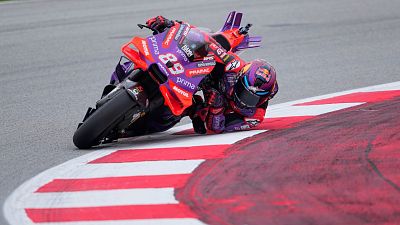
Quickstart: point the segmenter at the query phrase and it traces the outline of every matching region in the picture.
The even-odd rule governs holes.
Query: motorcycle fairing
[[[231,11],[228,16],[225,23],[218,33],[216,34],[217,38],[224,37],[229,44],[231,52],[236,52],[241,51],[248,48],[255,48],[261,46],[262,37],[258,36],[241,35],[239,32],[240,30],[241,19],[243,14],[239,12]],[[217,36],[220,35],[220,37]]]
[[[143,71],[147,71],[148,67],[146,62],[144,58],[144,54],[140,52],[140,48],[137,47],[139,42],[141,42],[141,38],[137,37],[134,37],[132,40],[124,45],[123,45],[121,49],[125,56],[134,63],[134,68],[137,69],[142,69]],[[133,49],[132,46],[132,45],[136,47],[139,51],[139,52]]]
[[[198,85],[205,76],[210,73],[216,64],[214,57],[207,57],[208,52],[204,52],[203,46],[208,45],[208,35],[186,23],[174,25],[165,32],[148,37],[146,39],[135,37],[128,43],[122,47],[122,52],[134,63],[137,68],[147,71],[150,66],[155,64],[161,72],[167,76],[168,81],[160,84],[160,91],[164,98],[165,103],[171,110],[174,115],[181,115],[185,109],[192,105],[192,99],[193,95],[197,90]],[[132,49],[132,44],[137,50]]]

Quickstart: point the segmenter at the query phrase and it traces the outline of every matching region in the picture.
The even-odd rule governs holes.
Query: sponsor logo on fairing
[[[219,48],[216,50],[218,55],[222,57],[224,57],[226,53],[223,51],[225,50],[223,50]]]
[[[160,52],[159,51],[158,42],[157,44],[157,39],[153,36],[148,39],[150,39],[154,50],[154,54],[159,55]]]
[[[148,43],[144,40],[142,40],[142,45],[145,56],[149,56],[150,55],[149,50],[147,44]]]
[[[226,70],[229,71],[234,70],[240,67],[241,64],[239,60],[234,60],[232,61],[226,65]]]
[[[175,41],[178,41],[181,36],[182,33],[184,28],[187,26],[185,25],[181,25],[177,33],[176,34],[175,39],[174,37]]]
[[[188,28],[187,26],[184,32],[183,35],[184,36],[186,37],[189,32],[190,28],[189,25]]]
[[[224,56],[222,58],[223,62],[228,63],[226,62],[232,61],[229,59],[233,58],[233,57],[225,53],[224,52]]]
[[[214,61],[210,62],[202,62],[197,64],[198,67],[215,66],[216,64],[216,62]]]
[[[176,27],[172,27],[167,34],[165,39],[162,45],[163,48],[168,48],[170,44],[172,39],[173,39],[173,37],[176,33],[177,29]]]
[[[142,86],[138,86],[133,89],[131,89],[131,92],[136,95],[137,95],[144,90]]]
[[[181,48],[185,53],[187,56],[188,57],[192,57],[194,55],[191,49],[190,49],[186,44],[181,47]]]
[[[187,36],[191,28],[188,26],[186,26],[185,30],[183,32],[181,38],[180,36],[179,44],[182,44],[185,39]]]
[[[211,72],[213,68],[214,67],[200,67],[202,68],[198,68],[187,70],[186,72],[186,76],[191,77],[202,75],[206,75],[210,73],[211,73]]]
[[[177,77],[177,83],[180,84],[184,85],[184,86],[188,87],[193,90],[194,90],[196,86],[192,83],[180,77]]]
[[[189,61],[186,55],[181,49],[177,48],[177,51],[176,51],[180,56],[181,54],[181,56],[183,60],[183,61],[188,62],[189,62]]]
[[[212,43],[209,45],[210,47],[223,62],[227,62],[229,59],[230,58],[229,55],[227,55],[226,51],[214,43]]]
[[[205,61],[214,60],[214,56],[207,56],[202,59]]]
[[[214,43],[212,43],[208,46],[210,46],[210,48],[220,54],[221,52],[222,51],[223,51],[219,46]]]
[[[173,90],[182,95],[183,95],[183,96],[188,98],[189,97],[189,93],[188,93],[185,91],[181,89],[176,86],[173,86]]]

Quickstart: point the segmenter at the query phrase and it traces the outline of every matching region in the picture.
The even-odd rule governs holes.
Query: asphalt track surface
[[[100,95],[102,87],[107,81],[120,54],[119,47],[133,35],[147,35],[147,31],[140,31],[135,25],[152,16],[161,14],[167,17],[188,21],[196,25],[218,29],[223,23],[228,12],[235,9],[244,12],[244,20],[254,24],[253,33],[264,37],[264,48],[253,50],[243,54],[244,59],[265,58],[277,67],[280,92],[272,103],[276,103],[371,85],[398,81],[400,77],[398,62],[400,55],[400,16],[398,12],[400,2],[394,1],[253,1],[249,4],[242,1],[203,1],[176,1],[172,4],[161,1],[144,2],[120,1],[17,1],[0,3],[0,65],[1,115],[0,202],[4,202],[5,198],[24,181],[46,169],[89,152],[77,150],[72,143],[72,135],[87,106],[92,105]],[[0,224],[7,224],[1,215]]]

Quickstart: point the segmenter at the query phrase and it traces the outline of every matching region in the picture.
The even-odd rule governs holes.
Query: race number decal
[[[162,63],[166,65],[168,69],[171,73],[172,74],[176,75],[180,74],[184,72],[184,70],[183,66],[179,63],[177,58],[174,54],[170,53],[168,53],[164,55],[159,55],[159,59]]]

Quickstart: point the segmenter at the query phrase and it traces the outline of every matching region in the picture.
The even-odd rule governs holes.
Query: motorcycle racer
[[[196,133],[206,134],[207,130],[218,133],[239,130],[245,130],[257,126],[263,119],[269,100],[277,93],[276,73],[272,66],[263,60],[256,60],[248,63],[234,54],[245,49],[260,47],[261,37],[248,35],[251,24],[241,27],[242,12],[231,11],[228,16],[222,28],[215,34],[184,22],[168,20],[160,16],[148,20],[146,25],[138,24],[138,28],[147,28],[153,30],[153,36],[144,37],[135,36],[121,47],[122,54],[111,76],[110,83],[105,86],[100,99],[96,103],[94,108],[88,107],[85,115],[74,134],[73,141],[78,148],[84,149],[101,144],[113,142],[121,138],[145,135],[165,131],[173,127],[184,117],[188,116],[192,119],[192,123]],[[199,90],[203,92],[205,101],[202,96],[198,95]]]
[[[206,128],[211,131],[218,133],[242,130],[247,130],[256,126],[263,121],[268,105],[269,100],[273,98],[278,91],[278,86],[276,78],[276,72],[272,65],[265,61],[260,59],[247,63],[232,52],[225,49],[216,41],[211,38],[208,46],[208,50],[214,53],[217,64],[215,68],[209,76],[204,79],[200,86],[204,93],[205,101],[198,95],[194,95],[194,103],[189,115],[192,120],[194,131],[202,134],[206,133]],[[161,16],[148,19],[146,25],[156,32],[162,32],[166,29],[182,22],[169,20]]]
[[[221,78],[215,79],[215,76],[211,76],[203,82],[205,97],[205,105],[198,107],[192,118],[195,131],[197,132],[202,130],[200,122],[195,120],[201,120],[205,122],[208,130],[218,133],[242,130],[247,130],[256,126],[263,121],[268,105],[269,100],[273,98],[278,91],[278,85],[276,79],[276,73],[274,68],[266,61],[258,59],[251,62],[242,67],[239,73],[226,73]]]

